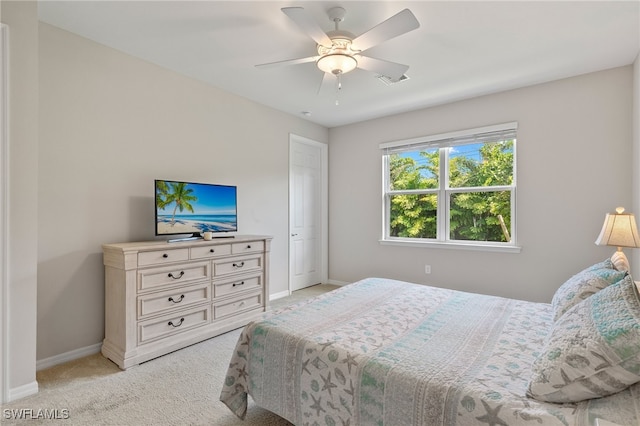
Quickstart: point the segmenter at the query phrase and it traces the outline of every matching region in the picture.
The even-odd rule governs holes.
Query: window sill
[[[495,245],[476,243],[450,242],[420,241],[401,239],[382,239],[378,241],[382,245],[390,245],[412,247],[463,250],[470,250],[491,252],[520,253],[522,249],[520,246],[502,245]]]

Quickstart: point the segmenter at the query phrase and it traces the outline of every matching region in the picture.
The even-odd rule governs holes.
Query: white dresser
[[[269,257],[271,236],[236,236],[208,241],[200,240],[170,243],[161,241],[108,244],[103,245],[103,257],[105,268],[105,337],[102,347],[102,354],[124,369],[206,339],[240,327],[257,318],[267,309],[268,299]]]

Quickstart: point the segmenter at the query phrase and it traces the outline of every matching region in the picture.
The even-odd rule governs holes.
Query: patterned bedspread
[[[249,393],[257,404],[298,425],[314,424],[323,425],[593,425],[597,416],[622,425],[640,425],[640,384],[612,396],[573,404],[542,403],[525,396],[532,362],[540,350],[552,321],[550,305],[454,291],[385,279],[369,278],[280,311],[266,314],[263,320],[250,323],[242,332],[231,360],[220,399],[240,418],[245,418]]]

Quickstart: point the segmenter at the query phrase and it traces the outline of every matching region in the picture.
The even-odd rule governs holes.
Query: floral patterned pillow
[[[564,283],[555,293],[552,300],[552,305],[554,316],[554,321],[556,321],[566,312],[572,307],[606,287],[621,280],[629,272],[616,270],[611,260],[607,259],[602,262],[593,265],[576,274]]]
[[[622,281],[606,288],[571,308],[553,326],[541,354],[537,357],[532,366],[532,377],[529,384],[528,395],[539,400],[558,403],[573,402],[610,395],[618,392],[635,383],[640,381],[640,295],[631,277],[627,275]]]

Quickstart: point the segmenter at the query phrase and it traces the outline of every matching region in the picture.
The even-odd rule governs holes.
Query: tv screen
[[[194,238],[201,237],[202,233],[208,231],[216,233],[237,231],[237,190],[236,186],[162,180],[155,180],[155,202],[156,236],[174,235],[191,233]]]

